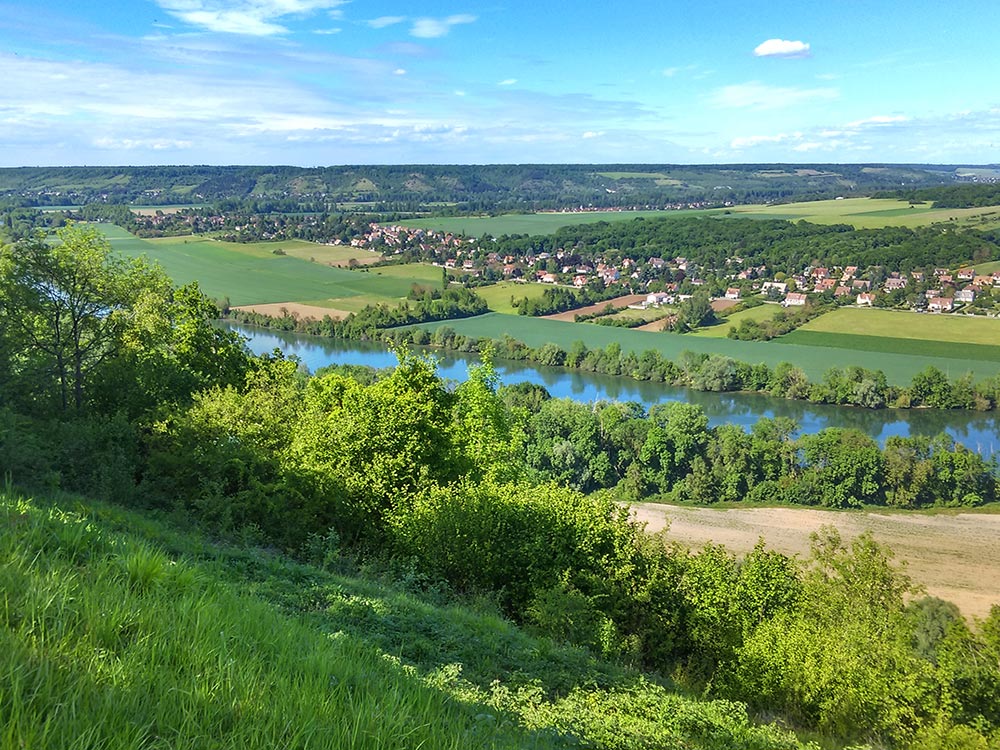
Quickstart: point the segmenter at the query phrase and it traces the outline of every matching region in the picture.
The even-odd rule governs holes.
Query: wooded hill
[[[879,190],[924,188],[950,184],[954,179],[955,167],[923,165],[755,165],[424,165],[300,167],[279,166],[28,167],[0,169],[0,198],[36,206],[77,205],[97,202],[165,205],[212,202],[229,199],[262,199],[288,201],[291,205],[313,201],[362,203],[407,210],[426,208],[481,211],[577,207],[582,206],[611,207],[644,205],[752,203],[870,193]]]

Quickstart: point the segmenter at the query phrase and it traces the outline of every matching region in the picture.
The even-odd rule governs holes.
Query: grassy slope
[[[584,653],[530,637],[500,619],[457,607],[437,606],[404,591],[346,574],[338,575],[255,550],[223,548],[144,517],[104,505],[73,500],[30,501],[0,490],[0,665],[0,747],[76,748],[363,748],[572,747],[799,748],[788,733],[751,724],[739,704],[688,700],[637,674],[596,662]]]
[[[748,363],[764,362],[772,366],[784,361],[800,366],[810,379],[820,379],[829,368],[856,365],[871,369],[882,369],[891,383],[908,384],[914,375],[931,364],[954,377],[969,372],[980,378],[995,374],[998,368],[994,363],[976,359],[934,357],[878,351],[853,351],[847,362],[843,350],[824,346],[808,346],[791,343],[751,342],[625,329],[492,313],[479,317],[425,324],[429,330],[446,324],[462,335],[497,338],[508,334],[535,348],[552,341],[567,349],[574,341],[582,341],[590,348],[603,348],[616,341],[624,351],[641,352],[648,349],[656,350],[668,358],[675,359],[684,351],[723,354]]]
[[[443,217],[399,220],[398,224],[405,226],[427,228],[436,230],[462,234],[473,237],[521,234],[536,235],[550,234],[561,227],[605,221],[609,222],[626,221],[638,218],[675,218],[695,216],[706,216],[710,212],[687,210],[672,210],[668,211],[598,211],[575,213],[550,212],[533,214],[509,214],[493,217]]]
[[[281,302],[305,302],[324,300],[332,307],[339,307],[333,300],[358,296],[367,296],[369,301],[397,301],[407,295],[415,279],[396,275],[385,275],[335,268],[288,255],[282,256],[273,254],[266,243],[236,244],[203,239],[186,241],[182,238],[152,241],[141,240],[115,225],[99,225],[116,250],[130,257],[145,256],[160,263],[171,278],[179,284],[197,281],[205,292],[215,298],[229,297],[231,304],[242,305]],[[297,253],[306,252],[299,241],[270,245],[275,248],[287,244]]]

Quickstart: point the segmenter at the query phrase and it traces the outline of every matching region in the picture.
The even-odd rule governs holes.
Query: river
[[[600,375],[582,371],[499,360],[494,363],[502,384],[526,382],[542,385],[555,397],[568,398],[587,403],[600,400],[635,401],[647,406],[667,401],[685,401],[701,406],[713,426],[725,423],[737,424],[746,429],[762,417],[788,416],[798,424],[800,433],[814,433],[826,427],[856,428],[876,438],[881,444],[892,435],[935,435],[943,431],[969,448],[989,457],[1000,451],[1000,418],[996,412],[985,413],[918,409],[912,410],[877,410],[814,404],[753,394],[700,392],[659,383],[641,382],[624,377]],[[248,348],[259,354],[279,349],[288,356],[296,356],[311,371],[333,364],[350,364],[386,368],[396,365],[396,356],[384,346],[372,343],[333,340],[242,326],[231,326],[247,338]],[[433,350],[439,361],[438,372],[444,378],[459,382],[467,378],[468,366],[479,362],[476,356]]]

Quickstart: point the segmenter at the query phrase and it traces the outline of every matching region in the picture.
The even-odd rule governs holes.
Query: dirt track
[[[627,295],[602,302],[596,304],[542,317],[549,319],[573,322],[576,315],[594,314],[602,311],[610,304],[617,308],[627,307],[628,305],[637,304],[645,300],[647,295]]]
[[[284,313],[297,314],[302,318],[313,318],[320,320],[327,315],[334,319],[345,319],[349,313],[341,310],[308,305],[292,302],[276,303],[238,306],[232,309],[249,311],[274,317],[282,317]]]
[[[836,512],[801,508],[760,508],[719,510],[652,504],[634,505],[635,517],[646,523],[649,531],[661,530],[669,523],[668,537],[695,547],[711,542],[723,544],[738,554],[749,551],[761,536],[768,546],[784,553],[808,557],[810,534],[823,525],[836,525],[845,541],[869,530],[877,541],[887,544],[896,553],[896,560],[905,562],[907,574],[930,594],[952,601],[968,616],[982,617],[988,614],[991,605],[1000,603],[1000,514],[944,513],[932,515],[908,513]]]

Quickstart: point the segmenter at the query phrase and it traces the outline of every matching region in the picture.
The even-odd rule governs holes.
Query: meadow
[[[337,550],[317,539],[312,555],[319,566],[302,564],[251,546],[225,546],[147,515],[76,497],[28,499],[7,487],[0,492],[0,589],[5,593],[0,615],[0,747],[52,750],[63,748],[276,748],[506,748],[635,747],[655,745],[710,750],[734,747],[785,750],[802,747],[788,731],[752,723],[741,705],[686,697],[668,683],[595,659],[586,652],[529,635],[492,613],[486,603],[477,610],[449,603],[447,594],[416,594],[403,586],[359,576]]]
[[[542,296],[546,288],[543,284],[506,281],[495,284],[476,288],[475,292],[487,301],[490,309],[499,313],[516,314],[516,310],[511,301],[523,298],[537,299]]]
[[[944,222],[963,228],[973,227],[984,228],[1000,225],[1000,206],[962,209],[935,209],[929,204],[912,205],[907,202],[893,199],[846,198],[841,199],[780,204],[762,204],[742,205],[724,209],[640,211],[549,212],[531,214],[508,214],[492,217],[448,217],[401,220],[400,225],[426,228],[478,237],[485,235],[497,237],[506,234],[544,235],[552,233],[562,227],[604,221],[626,221],[637,218],[662,218],[709,217],[780,219],[794,221],[803,220],[818,224],[849,224],[859,229],[893,227],[917,227]]]
[[[726,338],[730,327],[738,327],[743,320],[761,321],[770,319],[783,308],[779,305],[765,304],[735,313],[727,317],[720,317],[717,324],[697,329],[689,335],[701,338]]]
[[[360,251],[294,240],[277,242],[239,243],[224,242],[200,237],[184,237],[143,240],[114,225],[102,224],[98,227],[108,238],[115,250],[129,257],[144,256],[159,263],[176,283],[181,284],[197,281],[206,294],[217,299],[227,298],[233,306],[289,302],[299,302],[346,311],[357,311],[367,305],[383,302],[394,304],[405,298],[414,283],[440,282],[440,270],[427,266],[390,267],[376,271],[345,269],[328,265],[338,255],[338,263],[349,254],[354,255]],[[283,254],[274,254],[279,248]]]
[[[1000,362],[1000,320],[993,318],[934,314],[846,307],[829,312],[776,340],[776,343],[805,345],[875,352],[897,353],[930,357]]]
[[[643,211],[544,212],[531,214],[505,214],[500,216],[423,218],[401,220],[397,223],[403,226],[423,228],[475,237],[523,234],[530,235],[551,234],[561,227],[595,223],[602,221],[613,222],[627,221],[639,218],[676,218],[708,215],[706,211],[688,210],[651,210]]]
[[[856,198],[841,199],[780,204],[737,206],[727,210],[728,215],[740,217],[756,217],[782,219],[794,221],[803,220],[817,224],[849,224],[858,229],[892,227],[918,227],[940,222],[946,222],[963,227],[982,227],[1000,224],[1000,207],[987,207],[962,209],[948,208],[935,209],[930,203],[913,205],[908,202],[892,199]]]
[[[843,367],[850,364],[884,372],[891,383],[908,384],[915,374],[932,365],[954,377],[970,372],[979,379],[997,374],[997,367],[992,362],[970,358],[914,355],[900,352],[868,351],[854,351],[846,362],[843,350],[833,347],[770,342],[754,342],[627,329],[520,316],[491,313],[479,317],[425,324],[429,330],[445,325],[465,336],[499,338],[507,334],[535,348],[552,341],[567,350],[575,341],[582,341],[589,349],[602,348],[616,342],[624,352],[656,351],[675,361],[683,351],[724,355],[748,363],[765,363],[772,367],[782,362],[789,362],[801,368],[810,380],[819,380],[831,367]]]

